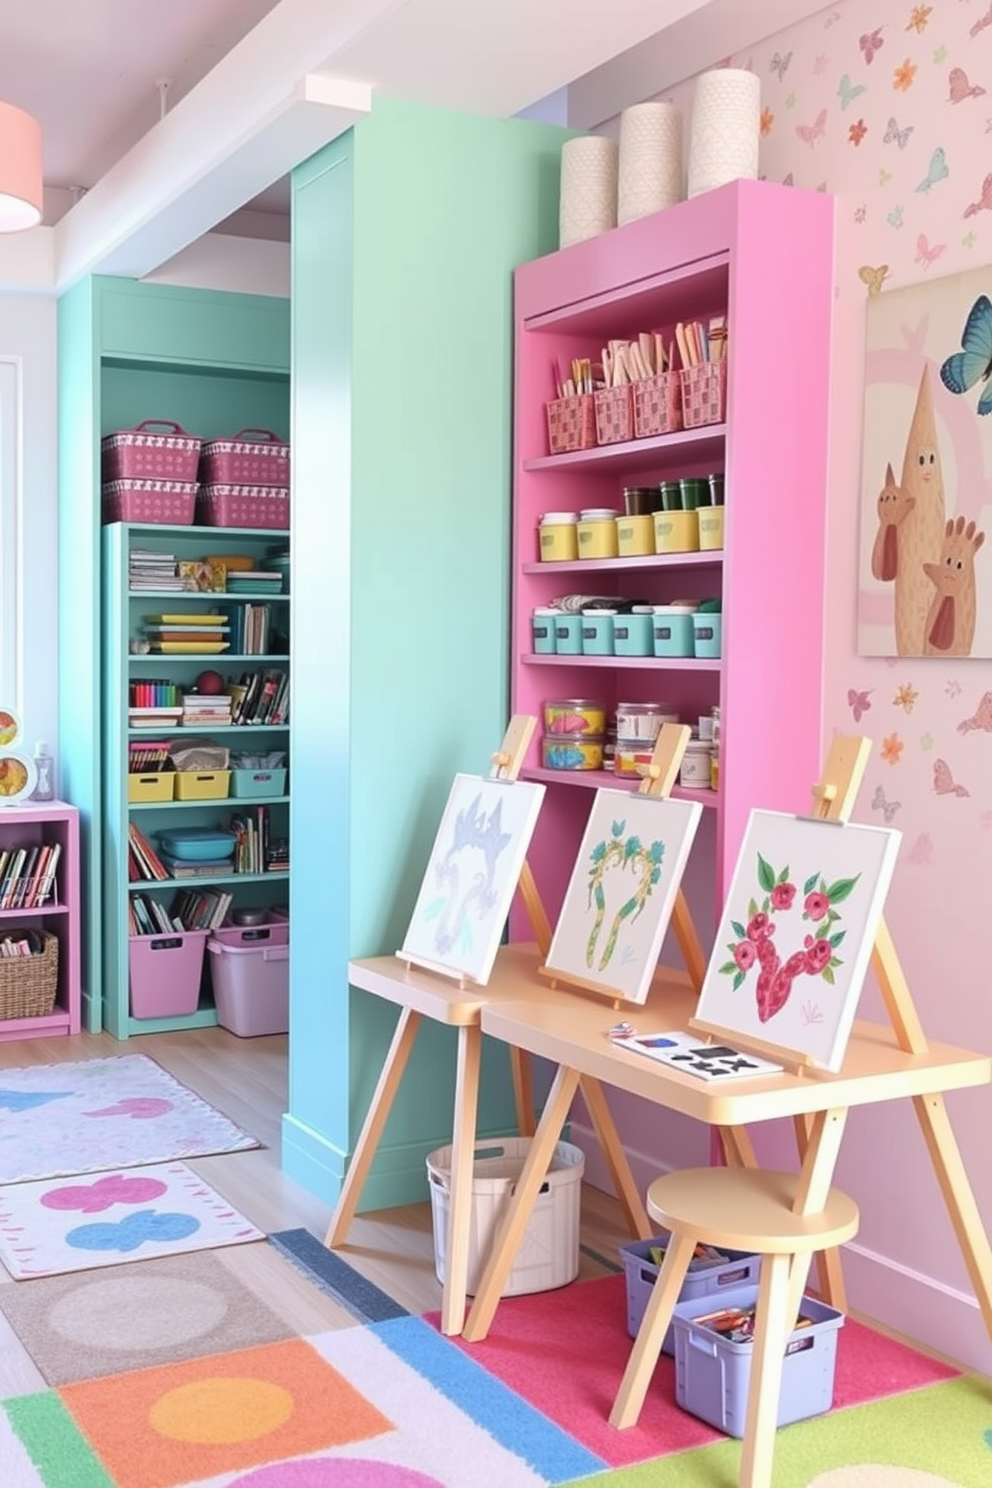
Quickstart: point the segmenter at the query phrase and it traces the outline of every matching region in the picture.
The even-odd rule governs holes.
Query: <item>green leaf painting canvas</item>
[[[831,1072],[841,1066],[902,836],[890,828],[820,821],[767,811],[751,812],[698,1004],[698,1020],[746,1039],[747,1035],[802,1055]]]
[[[548,970],[579,982],[600,987],[606,993],[640,1005],[646,1000],[702,809],[700,803],[656,798],[603,788],[596,793],[546,960]]]

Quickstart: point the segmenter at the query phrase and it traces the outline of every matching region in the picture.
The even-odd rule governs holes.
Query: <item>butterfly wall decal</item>
[[[915,262],[922,265],[926,271],[943,253],[946,249],[947,244],[937,244],[930,248],[926,234],[918,234]]]
[[[946,159],[946,153],[943,147],[937,146],[933,152],[927,173],[923,180],[916,186],[915,190],[920,193],[929,193],[932,187],[949,176],[949,170]]]
[[[959,67],[953,67],[949,75],[949,101],[953,104],[957,104],[970,97],[977,97],[985,95],[987,90],[979,85],[971,85],[965,71]]]
[[[868,265],[862,265],[858,271],[859,278],[868,288],[869,297],[881,293],[884,282],[890,272],[889,265],[883,264],[876,267]]]
[[[849,76],[846,72],[841,78],[838,87],[838,96],[841,102],[842,109],[846,110],[853,101],[866,91],[866,84],[852,84]]]
[[[984,179],[980,195],[977,201],[970,203],[965,209],[963,216],[969,218],[981,210],[992,210],[992,173],[988,173]]]
[[[827,114],[827,109],[822,107],[812,125],[800,124],[796,126],[796,135],[812,148],[817,139],[824,137]]]
[[[863,715],[871,708],[870,693],[873,689],[865,690],[857,690],[852,688],[848,690],[848,703],[851,708],[855,723],[860,721]]]
[[[903,218],[904,207],[900,204],[892,209],[886,216],[887,223],[892,227],[898,229],[904,225]]]
[[[872,809],[882,812],[886,825],[891,823],[895,815],[901,808],[901,802],[887,800],[883,787],[878,785],[874,793],[871,804]]]
[[[964,786],[955,782],[949,767],[943,759],[936,759],[933,766],[933,789],[936,794],[952,794],[959,797],[970,797],[970,791]]]
[[[909,863],[918,866],[931,866],[933,862],[933,842],[931,836],[928,832],[922,832],[918,837],[910,849],[908,856]]]
[[[957,733],[964,734],[976,730],[992,733],[992,691],[985,691],[974,714],[957,725]]]
[[[776,50],[770,61],[770,71],[776,72],[782,81],[792,59],[793,53],[792,51],[787,52],[784,56]]]
[[[969,32],[969,36],[973,38],[977,37],[982,30],[992,26],[992,3],[989,4],[987,11],[974,22],[970,28]]]
[[[976,299],[966,321],[961,340],[962,350],[951,355],[941,364],[940,375],[943,383],[952,393],[963,394],[979,383],[984,384],[977,403],[978,415],[992,414],[992,303],[984,293]]]
[[[862,34],[859,38],[859,45],[866,63],[870,64],[873,60],[875,55],[884,43],[881,34],[881,26],[869,33]]]
[[[915,126],[911,124],[900,129],[895,118],[890,115],[883,138],[883,143],[896,143],[900,149],[905,149],[910,137],[914,130]]]

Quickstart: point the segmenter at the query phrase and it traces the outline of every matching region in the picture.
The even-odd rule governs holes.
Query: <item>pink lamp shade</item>
[[[0,102],[0,231],[19,231],[35,226],[42,220],[43,200],[42,138],[41,125],[32,115],[6,102]]]

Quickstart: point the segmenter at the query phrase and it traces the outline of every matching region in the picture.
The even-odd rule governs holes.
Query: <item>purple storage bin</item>
[[[245,926],[227,924],[213,931],[211,936],[224,946],[257,948],[261,946],[287,946],[289,938],[289,920],[277,917],[275,911],[269,911],[265,921],[260,924]]]
[[[188,1015],[197,1010],[203,965],[204,947],[210,931],[198,930],[164,934],[129,937],[129,978],[131,1015],[136,1018],[160,1018]]]
[[[219,938],[225,931],[215,933],[207,943],[218,1024],[240,1037],[251,1037],[289,1032],[289,964],[288,925],[249,927],[233,927],[243,934],[268,930],[283,943],[264,941],[238,945],[227,943]]]
[[[727,1250],[725,1261],[693,1260],[679,1294],[680,1302],[688,1302],[749,1284],[758,1285],[761,1260],[760,1255]],[[635,1338],[661,1267],[650,1258],[651,1247],[667,1246],[670,1236],[667,1231],[646,1241],[631,1242],[619,1247],[626,1277],[627,1320],[628,1334]],[[669,1325],[662,1347],[662,1353],[675,1354],[674,1324]]]
[[[734,1343],[715,1331],[695,1322],[693,1317],[724,1307],[752,1307],[757,1300],[758,1288],[752,1285],[721,1294],[719,1298],[677,1304],[674,1312],[676,1387],[677,1405],[732,1437],[742,1439],[745,1429],[753,1349],[752,1342]],[[785,1349],[777,1419],[779,1427],[829,1411],[833,1402],[837,1341],[844,1314],[806,1295],[799,1311],[812,1322],[791,1332]]]

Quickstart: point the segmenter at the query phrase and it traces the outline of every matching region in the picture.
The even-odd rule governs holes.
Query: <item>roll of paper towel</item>
[[[577,137],[564,143],[561,152],[560,211],[560,247],[564,248],[614,227],[617,222],[618,142],[610,137],[590,135]]]
[[[622,112],[620,123],[617,221],[622,224],[665,208],[679,201],[682,195],[682,118],[680,110],[672,103],[664,101],[650,101],[631,106]]]
[[[701,74],[696,81],[693,104],[688,169],[687,195],[691,197],[737,179],[755,179],[758,173],[760,118],[760,78],[748,70],[721,68]]]

